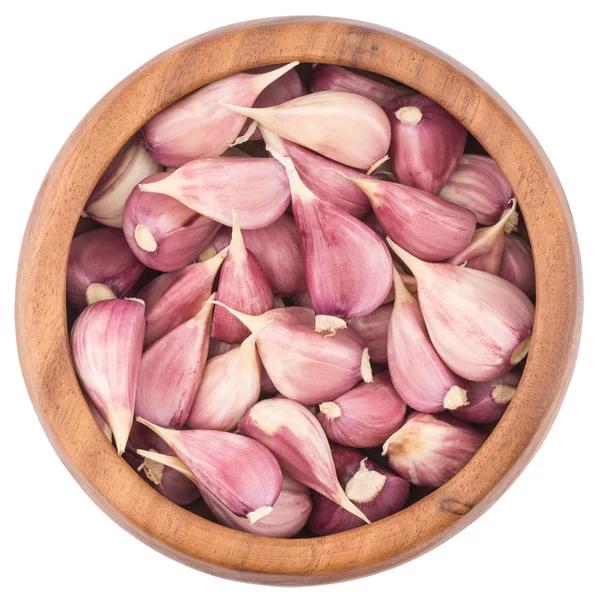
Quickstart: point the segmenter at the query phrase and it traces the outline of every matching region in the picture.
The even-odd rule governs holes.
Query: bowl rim
[[[192,567],[220,576],[247,581],[281,585],[326,583],[366,575],[406,562],[450,538],[488,509],[513,482],[542,443],[560,407],[575,364],[580,337],[583,299],[581,266],[575,230],[564,193],[549,160],[526,125],[496,92],[463,65],[427,44],[391,29],[351,20],[319,17],[289,17],[242,22],[199,35],[160,54],[124,79],[90,110],[63,146],[42,183],[23,237],[16,290],[16,327],[19,356],[28,391],[43,428],[61,460],[87,494],[116,522],[153,548]],[[331,63],[370,70],[397,80],[431,97],[459,119],[497,162],[517,195],[530,237],[536,269],[537,303],[532,345],[521,383],[503,418],[468,465],[444,486],[397,514],[369,526],[321,538],[291,539],[263,538],[217,525],[171,503],[143,482],[114,451],[87,408],[71,362],[66,317],[66,269],[69,244],[86,200],[107,165],[123,144],[149,118],[179,98],[205,84],[237,71],[294,60]]]

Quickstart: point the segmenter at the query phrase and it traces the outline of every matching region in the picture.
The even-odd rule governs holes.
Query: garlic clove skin
[[[79,235],[73,239],[69,253],[67,269],[67,303],[76,310],[80,310],[97,300],[128,296],[135,291],[145,268],[131,251],[121,230],[109,228],[100,228]]]
[[[433,345],[445,364],[457,375],[471,381],[488,381],[507,372],[527,355],[532,335],[535,309],[531,301],[519,288],[499,277],[482,271],[446,264],[427,263],[418,259],[388,240],[393,250],[408,266],[417,280],[420,307]]]
[[[94,406],[111,428],[119,456],[124,452],[132,424],[137,383],[141,360],[145,325],[143,302],[136,299],[114,299],[97,302],[87,307],[76,320],[71,331],[71,347],[74,366],[80,381]]]
[[[123,147],[111,162],[101,177],[86,203],[84,210],[88,217],[106,226],[117,228],[122,228],[122,213],[129,194],[142,179],[162,171],[163,167],[156,162],[148,152],[144,144],[140,133],[136,133]]]
[[[393,432],[397,430],[404,420],[406,409],[406,404],[396,391],[391,381],[389,373],[385,372],[374,375],[372,383],[362,383],[333,401],[320,404],[317,418],[328,438],[332,441],[342,445],[357,448],[369,448],[383,444]]]
[[[238,433],[256,440],[271,450],[285,471],[293,478],[325,496],[349,512],[368,523],[368,519],[349,501],[338,481],[330,448],[324,432],[316,418],[307,408],[291,400],[279,399],[261,401],[250,409],[238,427]]]
[[[173,329],[150,346],[143,354],[139,375],[135,407],[135,414],[160,426],[170,428],[180,428],[185,424],[199,389],[203,375],[209,347],[212,304],[205,304],[195,316]],[[214,293],[210,299],[214,299]]]
[[[280,493],[282,482],[282,472],[276,459],[266,447],[254,440],[227,432],[204,430],[178,430],[162,428],[137,416],[137,421],[145,425],[162,438],[173,450],[193,475],[202,493],[208,492],[217,498],[229,510],[238,516],[247,518],[252,524],[269,514]]]
[[[389,466],[399,475],[415,485],[434,488],[438,488],[455,476],[470,460],[486,439],[486,435],[472,426],[445,415],[435,415],[420,413],[413,413],[404,425],[386,441],[383,447],[383,454],[389,458]]]
[[[436,194],[443,188],[456,167],[465,147],[467,131],[462,124],[435,102],[419,93],[414,93],[401,96],[387,103],[384,108],[390,119],[392,126],[392,134],[390,154],[394,173],[400,183]]]
[[[224,108],[220,103],[224,101],[250,107],[266,87],[298,64],[293,62],[278,69],[260,74],[237,73],[211,83],[195,91],[166,108],[144,125],[143,134],[150,153],[158,163],[168,167],[177,167],[196,159],[220,156],[237,137],[245,122],[245,118]]]
[[[516,233],[505,236],[503,253],[501,259],[498,275],[504,279],[512,283],[521,289],[525,294],[531,298],[535,297],[535,271],[532,251],[530,245]]]
[[[508,207],[513,194],[510,185],[494,161],[490,157],[473,154],[463,154],[460,158],[456,167],[449,179],[439,193],[440,197],[472,211],[476,214],[478,223],[487,226],[493,225],[497,222]]]
[[[376,104],[370,100],[361,96],[344,92],[320,92],[299,97],[274,107],[262,108],[247,108],[226,103],[222,104],[235,113],[251,118],[275,134],[342,164],[362,170],[367,170],[386,155],[390,145],[391,131],[390,124],[383,110]]]
[[[220,224],[191,210],[176,200],[166,195],[141,191],[137,185],[128,198],[123,214],[123,232],[132,251],[141,262],[152,269],[167,272],[178,270],[191,263],[210,243],[220,228]],[[143,180],[141,184],[148,184],[168,177],[169,173],[159,173]]]
[[[211,259],[205,262],[192,264],[178,271],[164,274],[159,276],[142,289],[138,295],[146,304],[146,317],[147,325],[144,344],[147,347],[176,327],[196,315],[210,295],[216,275],[227,253],[227,248]]]
[[[454,416],[468,422],[479,424],[488,424],[497,422],[502,416],[516,392],[522,373],[522,369],[516,368],[488,382],[476,382],[471,384],[468,393],[469,404],[454,411]]]
[[[223,264],[218,285],[217,299],[232,308],[250,315],[260,315],[272,308],[274,298],[272,288],[267,276],[254,255],[246,249],[240,227],[234,210],[232,234],[231,243]],[[241,321],[222,307],[217,306],[214,313],[212,333],[213,338],[232,344],[241,342],[249,335],[249,331]]]
[[[365,177],[351,179],[369,197],[373,210],[383,229],[392,240],[423,260],[436,261],[446,260],[464,249],[472,239],[476,226],[475,213],[444,200],[430,192],[396,183]]]
[[[373,523],[399,511],[406,506],[409,494],[409,483],[388,469],[381,467],[364,456],[357,450],[334,444],[331,449],[339,481],[346,493]],[[314,506],[307,526],[315,535],[329,535],[358,527],[365,524],[359,518],[345,511],[327,498],[319,494],[314,494],[313,502]]]
[[[274,158],[233,158],[221,157],[195,160],[185,164],[162,179],[149,183],[139,184],[140,191],[164,194],[177,200],[192,210],[226,226],[233,226],[232,211],[235,207],[241,229],[259,229],[276,221],[285,211],[289,203],[289,186],[283,168]]]
[[[388,329],[393,307],[393,303],[388,303],[379,307],[369,314],[349,321],[348,326],[358,334],[365,342],[369,350],[370,361],[377,364],[387,364]]]
[[[411,408],[426,413],[441,412],[446,409],[454,410],[468,403],[467,396],[468,383],[452,373],[439,356],[430,340],[418,301],[413,297],[403,284],[399,274],[395,273],[395,300],[389,323],[388,340],[388,366],[393,384],[398,393]]]

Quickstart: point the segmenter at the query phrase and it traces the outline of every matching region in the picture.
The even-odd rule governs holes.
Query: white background
[[[348,599],[370,597],[470,599],[521,598],[598,598],[599,474],[600,271],[599,112],[598,62],[600,50],[592,0],[560,2],[453,0],[354,3],[323,0],[298,3],[267,1],[137,1],[55,2],[9,2],[2,8],[0,122],[0,203],[3,213],[0,240],[5,277],[1,296],[2,402],[0,437],[2,456],[0,547],[3,551],[0,596],[7,598],[176,598],[236,594],[249,598],[303,597],[324,598],[339,594]],[[579,362],[563,408],[543,447],[517,482],[484,516],[446,544],[411,563],[371,578],[309,590],[268,588],[230,582],[199,573],[163,557],[119,528],[92,503],[63,467],[40,428],[21,379],[14,342],[13,291],[20,240],[35,194],[51,161],[75,125],[103,94],[138,66],[165,49],[194,35],[234,21],[287,14],[318,14],[356,18],[398,29],[440,48],[479,74],[515,108],[544,146],[564,186],[577,225],[586,279],[586,314]]]

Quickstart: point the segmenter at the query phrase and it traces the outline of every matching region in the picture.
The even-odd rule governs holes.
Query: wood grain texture
[[[65,465],[92,499],[114,520],[152,547],[188,565],[216,575],[266,584],[313,584],[353,578],[386,569],[409,560],[445,541],[479,516],[503,493],[527,464],[543,440],[561,404],[576,359],[582,316],[582,277],[574,227],[561,186],[545,154],[522,121],[491,88],[463,66],[437,50],[397,32],[357,22],[319,18],[297,17],[242,23],[199,36],[163,53],[126,78],[91,110],[65,144],[43,181],[23,240],[16,301],[16,321],[20,358],[29,393],[42,425]],[[519,200],[532,243],[537,276],[537,306],[532,348],[521,384],[505,415],[472,461],[450,482],[400,513],[369,526],[323,538],[283,540],[262,538],[224,528],[170,503],[144,483],[111,448],[85,404],[72,367],[66,325],[65,281],[68,250],[81,210],[100,175],[121,146],[149,118],[188,92],[233,72],[293,60],[334,63],[370,70],[393,78],[430,96],[457,117],[499,164]]]

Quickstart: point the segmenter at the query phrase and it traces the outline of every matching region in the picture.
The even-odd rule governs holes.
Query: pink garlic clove
[[[338,478],[347,495],[366,516],[373,522],[383,519],[399,511],[406,506],[409,494],[409,483],[388,469],[381,467],[364,456],[359,451],[333,444],[331,449]],[[307,525],[315,535],[328,535],[345,531],[364,525],[360,519],[344,510],[327,498],[319,494],[314,494],[314,506]]]
[[[512,283],[518,287],[527,295],[531,298],[535,296],[535,271],[533,257],[531,248],[529,244],[517,234],[513,233],[505,237],[504,242],[504,248],[498,273],[500,277]]]
[[[509,234],[516,229],[518,221],[518,213],[516,213],[516,201],[513,200],[512,205],[495,225],[478,229],[467,247],[448,261],[452,264],[460,266],[467,266],[472,269],[484,271],[495,275],[499,273],[504,247],[505,233]]]
[[[87,216],[104,225],[117,228],[122,228],[122,213],[129,194],[141,180],[149,176],[162,171],[163,167],[154,161],[144,145],[141,134],[136,133],[123,147],[111,162],[101,177],[89,198],[84,209]]]
[[[209,345],[212,304],[205,304],[195,316],[173,329],[155,342],[143,353],[139,377],[134,414],[163,427],[180,428],[185,424],[199,389],[203,376]],[[215,293],[209,298],[214,299]]]
[[[369,178],[354,178],[353,182],[366,193],[370,200],[373,209],[383,229],[392,240],[423,260],[438,261],[446,260],[464,249],[472,239],[476,226],[475,214],[468,210],[446,201],[429,192],[405,185]]]
[[[470,460],[486,439],[486,434],[450,416],[413,413],[404,425],[386,441],[383,447],[383,455],[389,456],[389,465],[395,472],[415,485],[438,488],[457,474]]]
[[[456,167],[465,147],[467,131],[462,124],[435,102],[419,93],[401,95],[384,106],[392,124],[391,160],[394,173],[400,183],[436,194],[443,188]]]
[[[71,346],[74,366],[80,381],[94,406],[111,428],[119,456],[124,452],[132,423],[137,383],[141,359],[145,324],[143,302],[136,299],[114,299],[96,302],[86,308],[76,320],[71,331]]]
[[[406,273],[401,265],[396,261],[394,261],[394,267],[395,271],[398,275],[402,281],[407,290],[412,294],[416,294],[417,290],[417,282],[414,276],[410,275]],[[393,296],[390,301],[394,300]],[[394,290],[392,287],[392,293]]]
[[[460,158],[455,170],[439,193],[442,198],[472,211],[476,214],[478,223],[482,225],[494,225],[508,207],[510,201],[513,196],[510,185],[494,161],[490,157],[473,154],[464,154]]]
[[[238,427],[238,433],[256,440],[271,450],[283,468],[290,476],[325,496],[349,512],[368,523],[368,519],[349,501],[337,479],[335,467],[327,438],[315,416],[305,407],[291,400],[278,398],[279,399],[261,401],[250,409]]]
[[[165,272],[178,270],[191,263],[209,244],[222,225],[191,210],[176,200],[167,195],[141,191],[137,185],[127,200],[123,216],[123,231],[131,249],[140,261],[150,268]],[[169,173],[159,173],[143,180],[141,184],[147,184],[167,178]]]
[[[273,292],[267,276],[254,255],[246,249],[240,227],[234,209],[232,236],[231,243],[222,267],[217,294],[217,299],[228,306],[249,315],[260,315],[273,307]],[[239,343],[249,335],[249,331],[241,321],[225,309],[217,306],[214,313],[212,333],[213,338],[232,344]]]
[[[484,382],[475,382],[471,384],[467,395],[468,405],[455,410],[454,415],[464,421],[480,424],[496,423],[502,416],[516,392],[522,373],[521,369],[517,368],[490,381]]]
[[[371,362],[378,364],[387,364],[388,329],[393,307],[393,303],[388,303],[379,307],[369,314],[350,321],[347,325],[358,334],[365,342],[368,348]]]
[[[164,274],[153,280],[139,292],[139,296],[146,304],[146,315],[147,327],[144,342],[146,348],[161,337],[182,323],[196,315],[210,295],[216,275],[228,251],[224,250],[208,261],[190,265],[178,271]]]
[[[311,92],[338,91],[358,94],[367,98],[381,106],[401,95],[411,93],[409,89],[403,86],[393,84],[389,80],[370,72],[329,64],[319,64],[313,71],[311,86]]]
[[[289,187],[283,168],[274,158],[231,158],[221,157],[195,160],[184,165],[161,180],[150,183],[143,183],[138,187],[145,192],[152,192],[171,196],[193,210],[217,222],[228,226],[232,226],[232,209],[235,208],[242,229],[258,229],[273,223],[284,213],[289,201]]]
[[[445,409],[454,410],[467,404],[467,383],[449,370],[436,351],[429,337],[423,316],[418,302],[405,287],[399,275],[395,272],[395,300],[389,324],[388,339],[388,366],[394,387],[408,405],[421,412],[432,413],[440,412]]]
[[[471,381],[487,381],[507,372],[527,355],[530,346],[534,317],[534,307],[530,300],[519,288],[499,277],[485,272],[447,264],[427,263],[416,258],[389,240],[392,249],[410,268],[417,280],[420,307],[433,345],[444,362],[454,373]]]
[[[70,248],[67,269],[67,303],[79,311],[95,301],[127,296],[134,292],[145,269],[131,251],[121,230],[109,228],[99,228],[80,235],[74,238]]]
[[[362,383],[333,401],[320,404],[317,418],[329,439],[336,443],[355,448],[368,448],[381,445],[395,431],[399,428],[405,417],[406,405],[402,398],[398,395],[392,384],[389,373],[384,372],[374,375],[372,383]]]
[[[319,199],[302,182],[290,158],[282,156],[270,150],[285,167],[290,183],[294,216],[302,241],[307,282],[312,304],[317,314],[315,324],[315,331],[335,331],[346,327],[346,320],[369,314],[384,301],[391,288],[392,261],[384,242],[362,222],[343,211]]]
[[[373,381],[368,351],[362,339],[352,330],[340,330],[333,336],[314,332],[314,311],[299,307],[289,307],[282,309],[273,309],[259,316],[250,316],[228,308],[231,313],[235,315],[254,333],[268,322],[273,322],[258,335],[257,343],[261,360],[273,384],[280,393],[302,404],[311,405],[332,400],[349,390],[361,380],[368,382]]]
[[[178,430],[162,428],[137,416],[137,421],[145,425],[162,438],[170,446],[192,474],[203,495],[207,493],[212,494],[229,510],[238,516],[245,517],[253,524],[270,514],[281,490],[282,478],[281,468],[272,453],[264,446],[255,440],[228,432],[205,430]]]
[[[225,103],[223,105],[235,113],[251,118],[275,134],[345,165],[363,170],[367,170],[384,157],[389,149],[391,134],[390,124],[383,110],[372,101],[359,95],[342,92],[320,92],[299,97],[274,107],[262,108],[248,108]]]
[[[298,64],[294,62],[278,69],[261,74],[237,73],[211,83],[190,94],[166,108],[144,125],[143,132],[149,151],[159,163],[168,167],[178,167],[190,161],[201,158],[220,156],[236,138],[244,125],[245,118],[228,110],[220,104],[224,101],[250,107],[266,87]]]

